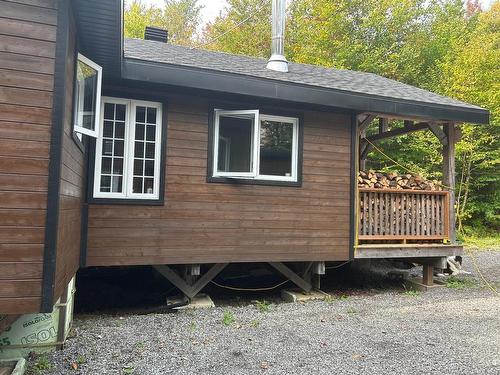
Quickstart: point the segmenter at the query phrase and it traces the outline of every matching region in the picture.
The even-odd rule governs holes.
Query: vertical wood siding
[[[168,106],[167,156],[165,206],[103,205],[92,204],[89,209],[89,225],[87,265],[153,264],[327,260],[345,260],[349,258],[350,116],[321,112],[304,112],[303,187],[236,185],[206,182],[208,134],[208,102],[198,98],[171,97]]]
[[[55,0],[38,0],[20,1],[0,1],[0,313],[12,314],[38,311],[40,307],[42,268],[47,191],[47,183],[52,113],[52,99],[57,13]]]

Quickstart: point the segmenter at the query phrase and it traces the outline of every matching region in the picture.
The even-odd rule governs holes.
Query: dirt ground
[[[331,270],[323,285],[331,297],[326,300],[301,303],[280,303],[277,291],[257,296],[232,294],[227,298],[216,298],[217,307],[212,309],[169,313],[131,313],[130,309],[116,311],[112,314],[76,314],[72,334],[63,350],[31,361],[31,373],[62,374],[346,374],[416,374],[500,374],[500,298],[492,290],[486,287],[474,263],[493,288],[500,288],[500,251],[481,251],[472,257],[464,256],[464,268],[473,274],[445,279],[446,286],[424,293],[404,289],[399,279],[387,276],[388,264],[380,264],[371,271],[356,271],[356,280],[349,280],[341,270]]]

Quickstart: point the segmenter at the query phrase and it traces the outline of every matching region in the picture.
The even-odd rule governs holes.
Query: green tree
[[[128,38],[143,38],[144,32],[146,26],[153,26],[162,28],[168,30],[169,36],[169,42],[175,44],[188,45],[192,44],[196,36],[197,29],[201,21],[200,16],[201,6],[197,4],[197,0],[166,0],[163,8],[157,7],[153,5],[147,6],[140,0],[134,0],[126,6],[124,17],[124,35]]]
[[[460,228],[464,221],[475,226],[487,224],[492,228],[500,229],[500,30],[500,2],[496,1],[489,11],[480,13],[474,28],[465,42],[458,40],[451,46],[449,56],[442,66],[442,78],[439,89],[443,93],[489,109],[491,114],[489,125],[475,126],[465,124],[462,128],[462,139],[457,146],[458,181],[460,183],[457,194],[458,216]]]
[[[206,25],[201,40],[201,44],[206,48],[221,51],[238,54],[261,57],[269,57],[270,52],[271,22],[271,1],[267,0],[228,0],[227,5],[221,15],[212,22]]]

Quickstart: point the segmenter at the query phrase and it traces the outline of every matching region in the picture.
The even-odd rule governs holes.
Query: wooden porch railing
[[[440,240],[449,238],[449,193],[444,191],[397,190],[393,189],[375,189],[359,188],[359,221],[358,240]]]

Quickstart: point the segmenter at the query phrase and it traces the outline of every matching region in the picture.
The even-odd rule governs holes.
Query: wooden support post
[[[311,283],[314,288],[314,289],[319,290],[321,287],[321,275],[325,275],[326,271],[326,269],[325,262],[314,262],[312,268],[312,270]]]
[[[359,170],[363,171],[366,170],[366,158],[360,158],[359,165]]]
[[[180,276],[172,269],[166,265],[155,265],[154,268],[161,274],[166,278],[175,286],[182,291],[182,293],[191,299],[216,276],[226,267],[228,263],[216,263],[204,274],[195,282],[192,285],[187,281]]]
[[[427,286],[432,286],[433,284],[433,279],[434,275],[433,274],[434,268],[432,264],[426,264],[423,264],[423,284]]]
[[[369,114],[371,115],[362,115],[358,116],[357,127],[358,134],[360,139],[365,138],[366,134],[366,130],[371,123],[376,117],[376,115]],[[364,154],[359,149],[359,170],[366,170],[366,160],[369,149],[368,148]],[[360,142],[357,144],[361,146]]]
[[[312,285],[302,277],[300,276],[283,263],[281,262],[269,262],[269,264],[279,272],[286,277],[300,288],[307,293],[311,292]]]
[[[447,139],[447,144],[443,146],[443,184],[449,188],[449,199],[448,206],[449,211],[447,224],[449,233],[449,239],[451,243],[456,243],[455,218],[455,161],[455,126],[452,122],[452,124],[443,125],[443,129]]]

